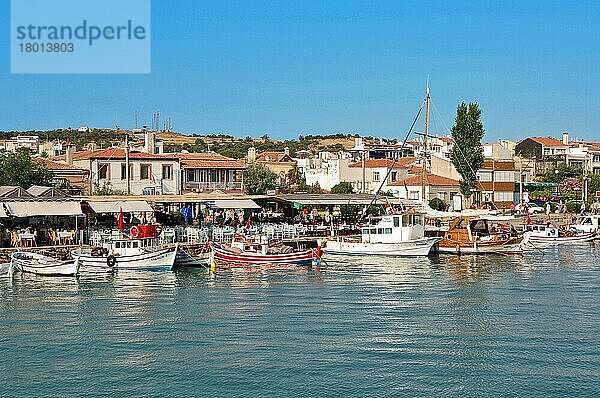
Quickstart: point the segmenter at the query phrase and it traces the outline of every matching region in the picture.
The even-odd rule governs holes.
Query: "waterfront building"
[[[447,204],[451,203],[454,196],[460,193],[460,184],[458,180],[445,177],[427,172],[425,180],[425,197],[428,202],[435,198],[442,200]],[[414,200],[418,201],[422,199],[423,179],[422,174],[412,174],[399,181],[392,182],[388,185],[389,191],[393,192],[395,197],[402,199]]]

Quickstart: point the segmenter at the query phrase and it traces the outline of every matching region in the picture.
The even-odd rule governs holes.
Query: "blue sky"
[[[162,117],[170,116],[175,130],[186,133],[221,133],[239,136],[268,134],[274,138],[294,138],[301,134],[343,132],[399,138],[408,128],[422,100],[428,73],[435,107],[431,128],[441,133],[452,124],[456,107],[461,100],[480,102],[488,142],[501,137],[515,139],[528,135],[558,135],[567,130],[574,136],[600,140],[600,27],[600,4],[592,1],[360,1],[232,1],[152,0],[152,73],[147,75],[10,75],[9,24],[4,24],[0,42],[0,85],[4,94],[0,104],[0,130],[47,129],[80,125],[133,127],[136,109],[141,123],[151,124],[152,110],[160,109]],[[0,6],[1,21],[9,21],[9,1]]]

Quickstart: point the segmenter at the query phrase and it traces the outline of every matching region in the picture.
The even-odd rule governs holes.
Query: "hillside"
[[[178,152],[185,150],[192,152],[201,152],[209,150],[234,158],[241,158],[245,156],[249,147],[254,146],[259,152],[266,151],[283,151],[285,147],[288,147],[293,157],[297,151],[307,150],[313,153],[320,151],[337,151],[352,148],[354,144],[354,139],[357,135],[349,134],[300,135],[298,139],[289,139],[285,140],[273,139],[265,135],[259,138],[246,137],[242,138],[225,135],[188,135],[172,132],[159,132],[156,137],[165,143],[165,152]],[[117,145],[123,142],[126,134],[128,133],[132,142],[142,141],[133,135],[133,131],[93,128],[83,133],[73,129],[61,129],[45,131],[22,131],[0,132],[0,139],[6,139],[19,135],[39,135],[41,142],[61,140],[73,143],[79,149],[94,141],[99,147],[106,147],[112,145]],[[363,137],[367,140],[373,137]]]

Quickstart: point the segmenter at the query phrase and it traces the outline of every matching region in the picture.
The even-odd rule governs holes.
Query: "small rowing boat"
[[[11,264],[14,270],[20,272],[48,276],[74,276],[78,274],[80,264],[78,260],[73,260],[63,261],[37,253],[17,251],[11,255]]]

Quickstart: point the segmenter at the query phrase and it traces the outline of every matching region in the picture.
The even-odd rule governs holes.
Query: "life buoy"
[[[138,227],[136,226],[132,226],[129,231],[131,236],[135,238],[137,238],[139,235],[140,231]]]
[[[113,255],[109,255],[106,260],[106,262],[109,268],[113,268],[116,264],[116,257]]]

